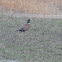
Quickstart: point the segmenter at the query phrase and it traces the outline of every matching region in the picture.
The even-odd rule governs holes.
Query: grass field
[[[31,25],[30,29],[26,32],[20,32],[16,31],[15,33],[16,28],[17,29],[24,23],[25,23],[28,18],[29,17],[13,17],[4,15],[0,15],[0,57],[2,57],[2,59],[18,60],[21,62],[62,62],[62,19],[49,19],[35,18],[36,17],[32,18],[31,19]]]

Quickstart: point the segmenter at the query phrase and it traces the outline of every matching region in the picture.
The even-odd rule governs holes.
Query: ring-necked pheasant
[[[20,28],[15,31],[18,31],[24,32],[27,31],[30,27],[30,19],[28,19],[26,24],[25,24]]]

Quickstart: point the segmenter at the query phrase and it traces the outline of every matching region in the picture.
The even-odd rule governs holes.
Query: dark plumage
[[[24,25],[20,28],[15,31],[18,31],[25,32],[25,31],[29,30],[30,26],[30,19],[28,19],[26,24]]]

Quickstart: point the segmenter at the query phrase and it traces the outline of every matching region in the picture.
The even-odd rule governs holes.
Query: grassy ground
[[[3,60],[4,59],[16,60],[16,59],[20,61],[21,62],[62,62],[62,19],[49,19],[35,18],[31,18],[31,25],[30,29],[26,32],[22,33],[24,32],[19,32],[15,31],[17,32],[14,31],[19,28],[23,23],[25,23],[28,18],[29,17],[18,17],[20,18],[16,17],[13,17],[4,15],[0,15],[0,58],[1,56]]]

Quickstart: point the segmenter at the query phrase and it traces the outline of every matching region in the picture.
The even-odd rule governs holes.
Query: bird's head
[[[30,24],[30,19],[28,19],[27,22],[27,24]]]

